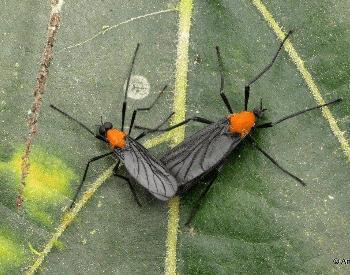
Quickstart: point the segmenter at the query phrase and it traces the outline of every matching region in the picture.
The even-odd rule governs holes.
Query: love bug
[[[218,175],[224,168],[232,151],[245,139],[246,139],[257,149],[261,152],[274,164],[285,173],[292,177],[305,186],[305,182],[282,167],[268,154],[259,146],[249,134],[255,129],[272,127],[286,120],[312,110],[320,108],[341,101],[341,98],[328,103],[305,109],[284,117],[276,121],[257,125],[258,121],[263,118],[265,110],[262,106],[262,100],[259,108],[255,108],[253,112],[247,111],[250,91],[250,85],[260,78],[274,63],[284,43],[293,30],[290,30],[280,45],[277,52],[270,63],[255,77],[245,87],[245,107],[243,112],[239,113],[234,113],[228,100],[223,90],[224,86],[224,81],[221,57],[219,47],[216,46],[217,55],[221,79],[220,95],[230,114],[227,117],[215,122],[199,117],[192,117],[174,126],[164,129],[150,129],[145,127],[135,126],[149,132],[158,131],[167,131],[191,121],[196,121],[208,124],[208,126],[197,132],[175,147],[167,152],[161,159],[161,160],[170,170],[180,184],[177,193],[178,196],[184,193],[195,184],[199,183],[206,176],[213,172],[213,176],[206,188],[199,198],[195,207],[193,208],[185,225],[189,224],[203,199],[213,184]]]
[[[127,96],[132,70],[139,47],[138,43],[133,56],[127,80],[124,100],[122,108],[122,119],[121,130],[114,128],[110,122],[101,123],[98,134],[96,134],[84,124],[74,118],[53,105],[51,107],[77,123],[99,140],[108,143],[109,147],[112,151],[92,158],[88,161],[83,177],[70,206],[71,208],[74,204],[86,178],[89,167],[91,163],[110,155],[115,154],[119,160],[113,170],[113,174],[118,177],[125,180],[128,184],[137,203],[141,206],[133,186],[128,178],[122,175],[118,174],[118,169],[122,161],[126,169],[131,176],[133,178],[150,192],[154,196],[160,200],[166,201],[172,198],[177,192],[178,184],[175,178],[170,172],[168,168],[149,151],[136,141],[145,136],[145,132],[134,139],[130,138],[131,131],[133,127],[137,112],[140,111],[150,110],[155,104],[163,93],[167,86],[166,85],[151,106],[147,108],[139,108],[133,111],[130,125],[128,133],[124,133],[124,126],[127,100]],[[163,123],[157,127],[160,127],[171,117],[172,113]]]

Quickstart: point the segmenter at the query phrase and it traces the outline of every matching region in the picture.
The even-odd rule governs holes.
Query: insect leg
[[[135,199],[135,200],[140,207],[142,206],[140,202],[137,197],[136,192],[129,179],[129,178],[126,177],[119,174],[118,173],[119,166],[121,162],[120,159],[114,168],[113,171],[113,175],[120,178],[125,180],[128,184]]]
[[[219,174],[224,168],[226,166],[228,159],[227,157],[220,165],[219,165],[213,178],[209,183],[204,191],[201,195],[195,207],[192,209],[190,214],[185,224],[185,226],[188,226],[194,216],[195,213],[199,207],[203,199],[208,192],[211,187]]]
[[[162,129],[155,128],[153,129],[136,125],[133,127],[140,129],[146,130],[149,133],[160,131],[166,132],[183,125],[189,122],[190,121],[195,121],[200,122],[206,124],[211,124],[214,122],[207,119],[199,117],[191,117],[193,118],[189,118],[180,123],[179,123],[168,128]]]
[[[175,113],[174,111],[173,113],[171,113],[165,121],[164,121],[154,129],[153,129],[154,131],[152,132],[156,131],[166,123]],[[138,140],[140,139],[149,133],[149,131],[145,130],[147,131],[142,132],[139,136],[138,136],[133,140]]]
[[[86,167],[83,177],[82,181],[79,186],[74,197],[72,202],[70,206],[71,209],[74,205],[78,195],[82,187],[86,177],[90,163],[94,162],[95,161],[105,157],[114,153],[113,151],[99,156],[97,156],[89,160]]]
[[[220,53],[219,46],[216,46],[217,58],[218,58],[219,68],[221,80],[220,91],[220,95],[226,106],[230,113],[231,115],[233,112],[232,108],[224,92],[223,91],[224,85],[224,81],[223,68]]]
[[[284,39],[281,43],[275,55],[270,63],[255,77],[245,86],[245,110],[247,110],[248,100],[249,99],[250,85],[252,84],[262,76],[265,72],[269,70],[274,63],[285,42],[288,37],[292,34],[293,30],[290,30],[287,34]]]
[[[159,94],[155,101],[152,103],[150,107],[143,108],[139,108],[133,111],[133,113],[129,129],[129,134],[128,132],[129,136],[133,127],[137,112],[140,111],[146,111],[151,110],[151,109],[156,103],[167,87],[167,85],[165,85],[161,92]]]
[[[126,86],[125,95],[122,110],[122,122],[121,131],[123,131],[125,119],[126,108],[127,102],[127,94],[129,86],[132,71],[135,61],[136,57],[140,44],[138,43],[135,50],[132,60],[128,75]]]
[[[218,175],[218,173],[217,171],[214,177],[210,182],[203,193],[201,195],[195,207],[192,209],[190,214],[185,224],[185,226],[188,226],[194,216],[195,212],[196,212],[200,205],[200,204],[207,193],[213,184],[216,179]]]
[[[257,149],[261,152],[274,164],[285,173],[287,174],[299,182],[303,185],[305,186],[306,184],[305,182],[296,176],[292,174],[279,165],[272,157],[259,146],[257,145],[252,137],[248,136],[248,141]]]

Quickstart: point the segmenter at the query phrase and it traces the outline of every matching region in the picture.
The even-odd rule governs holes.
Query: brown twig
[[[28,135],[26,139],[26,151],[22,157],[21,172],[21,182],[20,187],[18,193],[16,207],[20,212],[23,201],[22,194],[26,185],[26,180],[28,173],[29,175],[30,162],[29,158],[31,150],[31,146],[35,136],[38,134],[37,127],[37,120],[39,116],[40,107],[42,102],[42,96],[45,91],[45,86],[49,71],[50,64],[53,58],[53,46],[56,41],[55,37],[59,29],[59,26],[61,10],[64,0],[52,0],[50,11],[50,18],[48,26],[48,32],[46,44],[43,52],[41,62],[41,66],[39,70],[39,75],[37,78],[38,84],[33,94],[35,99],[32,105],[32,114],[28,122],[29,130]]]

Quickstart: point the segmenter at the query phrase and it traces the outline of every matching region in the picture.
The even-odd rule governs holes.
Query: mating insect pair
[[[75,121],[99,139],[108,143],[113,151],[94,158],[88,162],[83,179],[74,198],[71,206],[73,205],[82,186],[88,170],[89,164],[94,161],[114,153],[118,156],[119,160],[114,170],[115,175],[127,181],[136,200],[140,204],[129,179],[116,173],[122,160],[127,170],[133,178],[147,189],[157,198],[166,201],[177,195],[182,194],[195,184],[200,182],[208,173],[215,171],[214,176],[200,197],[196,206],[192,211],[185,225],[190,222],[196,210],[214,182],[217,176],[224,168],[233,149],[238,146],[243,139],[247,138],[249,142],[266,156],[280,169],[304,185],[303,181],[283,168],[261,148],[257,145],[249,134],[253,129],[271,127],[285,120],[306,112],[341,101],[341,99],[300,111],[274,122],[265,123],[257,126],[256,122],[263,118],[265,109],[261,106],[252,112],[247,111],[250,89],[250,85],[258,79],[272,66],[280,51],[285,41],[292,32],[290,31],[281,44],[271,63],[254,78],[245,88],[245,111],[234,114],[229,102],[223,90],[224,82],[222,64],[218,47],[216,47],[221,78],[220,95],[230,113],[228,117],[215,122],[199,117],[192,117],[172,127],[161,129],[166,121],[154,129],[138,126],[134,127],[146,130],[134,140],[129,137],[137,111],[151,109],[159,98],[149,107],[135,110],[132,117],[128,135],[123,132],[125,115],[127,90],[138,47],[136,48],[128,78],[122,112],[122,126],[121,131],[112,128],[111,123],[105,123],[100,126],[99,134],[95,134],[87,127],[62,111],[51,105],[54,108]],[[167,153],[159,160],[136,141],[148,133],[159,131],[169,131],[190,121],[197,121],[209,125],[193,135]]]

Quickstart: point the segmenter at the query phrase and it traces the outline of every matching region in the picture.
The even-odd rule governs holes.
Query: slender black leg
[[[140,202],[137,197],[136,192],[129,179],[129,178],[126,177],[119,174],[118,173],[119,166],[121,161],[119,160],[115,167],[114,166],[113,172],[114,176],[118,177],[125,180],[128,184],[130,188],[135,200],[140,207],[142,206]]]
[[[159,125],[153,130],[156,131],[166,123],[175,113],[174,111],[173,113],[172,113]],[[138,136],[133,140],[138,140],[142,138],[143,137],[148,134],[148,131],[147,130],[143,132]]]
[[[122,107],[122,125],[121,130],[122,132],[124,131],[123,127],[124,129],[125,118],[127,103],[128,102],[124,101]]]
[[[188,226],[195,214],[195,213],[199,207],[203,199],[208,192],[211,187],[216,179],[218,175],[218,173],[217,171],[214,177],[209,183],[204,191],[201,195],[196,205],[191,211],[189,216],[186,222],[185,221],[185,226]]]
[[[132,71],[135,61],[136,57],[140,44],[138,43],[135,50],[132,60],[131,65],[129,70],[128,75],[126,86],[125,95],[122,110],[122,123],[121,130],[122,132],[124,128],[125,118],[126,109],[127,101],[127,94],[130,82],[131,75]]]
[[[156,103],[163,93],[167,87],[167,85],[165,85],[161,92],[159,94],[155,101],[152,103],[150,107],[140,108],[137,109],[133,111],[133,113],[129,129],[129,131],[128,135],[132,134],[131,133],[131,131],[133,127],[137,112],[140,111],[147,111],[151,110],[151,109]]]
[[[50,107],[51,107],[67,117],[72,120],[79,124],[81,126],[90,133],[96,138],[100,140],[108,143],[108,142],[105,138],[100,135],[96,134],[90,129],[85,125],[71,116],[66,113],[58,108],[51,104]]]
[[[287,34],[284,39],[281,43],[275,55],[270,63],[255,77],[245,86],[245,110],[247,110],[249,96],[250,86],[252,84],[261,77],[264,73],[268,71],[274,63],[283,46],[283,45],[288,37],[292,34],[293,30],[290,30]]]
[[[247,86],[250,86],[252,84],[262,76],[265,72],[269,70],[274,63],[277,57],[283,46],[283,45],[288,37],[292,34],[293,30],[290,30],[287,34],[284,39],[281,43],[275,55],[270,63],[255,77],[249,82]]]
[[[275,122],[270,122],[266,123],[256,126],[256,128],[265,128],[272,127],[290,118],[294,117],[312,110],[316,109],[332,104],[342,101],[342,97],[331,102],[321,105],[316,106],[311,108],[308,108],[304,110],[302,110],[288,116],[284,117],[279,120]]]
[[[245,86],[245,106],[244,108],[246,108],[243,110],[247,111],[249,99],[250,91],[250,86]]]
[[[71,209],[74,205],[78,195],[81,189],[86,178],[86,177],[90,163],[94,162],[95,161],[105,157],[114,153],[113,151],[99,156],[97,156],[89,160],[86,167],[83,177],[82,181],[79,186],[74,197],[72,202],[70,206]]]
[[[247,135],[248,139],[247,140],[257,149],[261,152],[274,164],[285,173],[292,177],[293,178],[304,186],[307,184],[302,180],[296,176],[292,174],[279,165],[272,157],[259,146],[257,145],[252,137],[248,136]]]
[[[219,68],[221,80],[220,91],[220,95],[226,106],[230,113],[231,115],[233,112],[233,111],[229,102],[224,92],[223,91],[224,85],[224,81],[223,68],[220,53],[219,46],[216,46],[217,58],[218,58]]]
[[[161,127],[159,126],[153,129],[136,125],[134,126],[135,128],[144,130],[146,131],[139,135],[136,139],[139,139],[143,137],[148,133],[150,133],[158,131],[166,132],[183,125],[189,122],[190,121],[195,121],[207,124],[209,124],[214,123],[211,121],[203,118],[197,117],[194,117],[187,119],[184,121],[168,128],[162,129],[158,129]],[[216,46],[217,54],[219,65],[219,67],[221,78],[220,94],[222,98],[230,113],[233,113],[232,109],[228,100],[226,96],[223,91],[224,84],[224,80],[222,67],[222,63],[221,61],[219,48],[220,47]],[[135,110],[132,119],[131,125],[133,125],[137,110]],[[150,108],[156,103],[154,102],[152,106]],[[149,107],[148,109],[144,108],[149,111]],[[156,102],[158,99],[157,97]]]
[[[211,124],[214,122],[209,120],[208,120],[204,118],[198,117],[191,117],[193,118],[189,118],[180,123],[170,127],[169,128],[161,129],[154,128],[154,129],[149,128],[136,125],[134,127],[138,129],[142,129],[147,131],[149,133],[160,131],[164,132],[169,131],[173,129],[183,125],[189,122],[190,121],[195,121],[200,122],[206,124]]]
[[[208,192],[211,187],[221,171],[223,170],[226,165],[228,161],[228,158],[226,158],[218,167],[216,170],[216,172],[213,178],[209,183],[204,191],[201,195],[195,207],[192,209],[190,214],[185,224],[185,226],[188,226],[194,216],[195,213],[199,207],[203,199]]]

